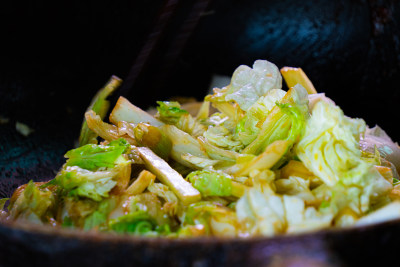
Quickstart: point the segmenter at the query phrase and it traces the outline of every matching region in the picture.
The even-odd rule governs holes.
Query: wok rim
[[[212,236],[190,237],[181,238],[179,237],[152,237],[138,236],[126,234],[121,234],[110,232],[86,231],[79,229],[71,229],[59,227],[52,227],[48,225],[37,225],[26,222],[17,222],[0,220],[0,232],[9,231],[17,231],[28,235],[33,234],[38,234],[47,237],[74,239],[86,242],[103,242],[127,244],[143,243],[156,245],[169,244],[196,244],[200,245],[205,244],[212,244],[219,245],[223,244],[242,243],[254,244],[259,243],[280,243],[303,240],[314,239],[328,239],[334,236],[370,233],[379,230],[390,229],[394,227],[400,227],[400,219],[393,220],[361,226],[353,226],[342,228],[327,228],[300,233],[288,234],[282,234],[270,237],[261,236],[247,237],[220,237]]]

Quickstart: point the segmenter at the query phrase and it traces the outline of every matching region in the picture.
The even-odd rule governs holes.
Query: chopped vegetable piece
[[[52,217],[54,218],[55,216],[52,210],[55,205],[55,197],[53,193],[48,188],[40,189],[31,179],[28,184],[22,188],[17,197],[12,197],[9,205],[10,215],[14,220],[24,221],[28,221],[33,222],[37,224],[43,224],[48,218]]]
[[[103,119],[108,111],[110,104],[108,100],[106,100],[108,96],[112,94],[120,85],[123,81],[121,79],[113,75],[103,88],[99,90],[92,100],[91,103],[87,109],[87,111],[93,110],[97,114]],[[79,138],[79,147],[90,143],[97,144],[97,134],[90,130],[87,123],[85,118],[82,125],[81,132]]]
[[[306,167],[323,180],[328,186],[333,186],[340,180],[360,179],[365,175],[372,166],[361,158],[361,152],[359,148],[359,141],[360,135],[365,129],[365,122],[360,119],[352,119],[344,115],[342,110],[336,105],[322,101],[318,101],[313,108],[311,117],[306,124],[304,136],[296,146],[296,153]]]
[[[244,149],[241,153],[253,154],[258,155],[270,144],[274,141],[279,140],[289,140],[294,144],[303,133],[308,115],[308,102],[307,93],[301,85],[297,85],[291,88],[282,99],[280,103],[273,108],[266,118],[262,125],[260,132],[255,140]]]
[[[307,91],[310,94],[316,94],[317,92],[312,83],[301,68],[285,67],[283,67],[280,71],[286,83],[289,88],[293,87],[298,84],[302,85]]]
[[[164,124],[160,121],[156,119],[152,116],[138,107],[129,102],[127,99],[121,96],[118,100],[115,106],[110,115],[110,121],[115,124],[118,124],[119,121],[124,121],[132,123],[148,123],[154,126],[160,126]]]
[[[239,105],[241,109],[245,111],[262,96],[270,90],[273,89],[280,89],[282,85],[282,78],[278,68],[272,63],[265,60],[256,60],[254,63],[252,68],[244,65],[239,66],[233,73],[231,82],[222,92],[215,91],[214,95],[206,97],[206,100],[213,102],[230,101],[235,101]]]
[[[192,172],[188,175],[186,179],[190,181],[195,188],[201,192],[202,196],[206,197],[209,196],[230,196],[232,193],[232,179],[225,175],[225,174],[214,171],[208,170],[201,171],[196,171]]]
[[[240,154],[234,151],[223,149],[219,147],[215,146],[209,142],[206,138],[202,137],[198,137],[198,139],[197,139],[201,146],[202,150],[204,150],[211,159],[228,161],[235,162],[236,160],[240,155]]]
[[[156,174],[157,178],[164,183],[169,186],[172,190],[184,204],[188,204],[199,201],[201,198],[200,192],[194,188],[192,186],[189,182],[185,181],[183,177],[177,172],[173,169],[163,160],[155,154],[149,148],[145,147],[139,147],[138,150],[141,156],[144,161],[146,166],[152,173]]]
[[[17,121],[15,126],[17,131],[17,132],[26,137],[33,133],[35,131],[32,128],[25,124]]]
[[[120,139],[110,143],[110,144],[105,146],[101,145],[88,144],[84,146],[68,151],[64,156],[68,159],[65,166],[77,166],[89,170],[93,171],[101,167],[112,168],[116,163],[117,159],[121,160],[121,155],[130,147],[128,143],[124,139]]]
[[[99,226],[103,225],[107,222],[109,214],[116,204],[112,202],[113,199],[106,199],[101,202],[98,206],[96,211],[95,211],[87,217],[85,219],[83,228],[84,230],[88,230],[99,227]]]
[[[172,143],[171,154],[170,153],[171,158],[183,165],[194,169],[194,166],[187,161],[182,159],[182,155],[188,154],[199,157],[208,158],[206,154],[202,150],[200,145],[194,137],[172,125],[165,125],[160,128],[163,133],[167,136]]]
[[[100,116],[96,114],[93,110],[90,110],[85,113],[86,122],[89,129],[105,140],[112,141],[117,139],[120,137],[117,126],[103,122]]]
[[[114,219],[109,222],[109,228],[119,233],[127,233],[139,235],[147,234],[155,229],[156,225],[154,221],[147,213],[142,211],[139,211],[134,213],[122,216],[118,218]]]
[[[136,195],[141,193],[155,180],[156,176],[150,172],[146,170],[143,170],[139,175],[137,179],[126,189],[125,193],[129,195]]]
[[[155,153],[159,156],[164,159],[168,159],[171,151],[172,145],[170,139],[158,128],[154,126],[144,123],[139,123],[133,128],[133,132],[135,139],[139,146],[144,146],[148,147]]]
[[[180,117],[184,115],[189,114],[186,110],[181,109],[180,105],[178,102],[172,101],[157,101],[158,106],[157,108],[158,112],[156,116],[158,119],[165,123],[170,124],[175,124],[179,121]]]
[[[243,118],[239,122],[236,127],[235,131],[235,135],[243,144],[247,146],[256,138],[260,131],[263,122],[271,111],[276,105],[276,103],[279,103],[282,99],[286,93],[286,92],[280,89],[271,89],[265,95],[260,97],[247,111]]]
[[[112,179],[116,174],[116,171],[98,171],[94,172],[74,166],[68,166],[61,171],[51,183],[52,184],[60,186],[69,196],[73,196],[86,197],[92,199],[96,201],[100,201],[104,198],[108,197],[111,189],[118,183]]]
[[[242,165],[238,171],[233,174],[236,176],[241,176],[248,175],[251,171],[256,170],[270,169],[283,157],[289,148],[290,142],[282,140],[277,140],[267,147],[263,153],[246,163]]]
[[[281,176],[285,178],[289,178],[290,176],[294,176],[301,177],[305,179],[315,175],[312,172],[307,169],[301,161],[294,160],[290,160],[281,170]]]

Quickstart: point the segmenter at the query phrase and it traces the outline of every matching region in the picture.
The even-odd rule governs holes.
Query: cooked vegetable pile
[[[301,68],[278,68],[267,60],[257,60],[252,67],[240,66],[234,71],[230,84],[223,88],[214,88],[214,94],[206,96],[195,112],[174,101],[159,101],[156,115],[145,112],[121,96],[105,123],[105,118],[110,104],[106,99],[122,82],[114,76],[96,95],[86,113],[80,137],[80,146],[65,153],[66,161],[54,179],[46,183],[31,182],[18,188],[9,200],[8,211],[2,211],[3,220],[8,220],[103,232],[114,232],[145,236],[189,237],[206,236],[239,237],[264,236],[304,232],[333,227],[337,228],[362,225],[400,218],[400,188],[396,167],[389,159],[398,147],[379,127],[370,129],[363,120],[347,117],[337,105],[323,94],[318,94]],[[282,76],[290,89],[286,92],[282,89]],[[1,210],[6,199],[0,201]]]

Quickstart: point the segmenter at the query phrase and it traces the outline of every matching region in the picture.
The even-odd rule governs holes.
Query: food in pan
[[[78,147],[65,153],[66,161],[53,180],[43,183],[30,182],[19,187],[9,200],[8,211],[1,214],[3,220],[103,232],[112,232],[144,236],[189,237],[207,236],[230,237],[270,236],[306,232],[329,228],[353,227],[400,218],[400,188],[397,170],[400,148],[379,127],[369,128],[363,119],[346,117],[341,108],[323,94],[317,93],[310,81],[301,69],[284,67],[280,70],[272,63],[265,60],[257,60],[252,67],[241,65],[234,71],[230,84],[223,88],[217,88],[192,110],[175,101],[158,101],[157,111],[154,116],[120,97],[106,123],[105,118],[110,104],[106,99],[122,82],[114,76],[99,92],[86,112]],[[288,86],[287,92],[282,89],[282,76]]]

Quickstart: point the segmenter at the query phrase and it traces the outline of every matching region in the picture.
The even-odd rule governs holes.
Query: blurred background
[[[26,3],[19,1],[2,1],[0,11],[1,50],[0,56],[0,197],[5,197],[19,185],[30,180],[49,180],[64,162],[63,154],[72,147],[78,136],[84,113],[96,91],[104,85],[112,74],[124,79],[123,85],[110,100],[114,103],[119,95],[124,95],[133,103],[146,109],[159,100],[166,100],[175,96],[194,97],[200,101],[208,91],[211,80],[217,75],[230,76],[239,64],[251,65],[257,59],[268,59],[280,68],[286,66],[301,67],[312,81],[318,92],[324,92],[336,102],[348,116],[364,118],[369,126],[380,125],[395,140],[400,140],[397,129],[400,92],[400,2],[393,0],[323,0],[305,1],[283,0],[216,0],[190,1],[168,0],[138,1],[83,1],[47,2],[39,0]],[[25,124],[34,131],[26,137],[18,133],[15,126],[18,121]]]

